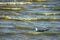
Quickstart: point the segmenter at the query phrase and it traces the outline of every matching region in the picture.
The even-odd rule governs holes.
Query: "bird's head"
[[[39,28],[35,27],[35,30],[38,31],[38,29]]]

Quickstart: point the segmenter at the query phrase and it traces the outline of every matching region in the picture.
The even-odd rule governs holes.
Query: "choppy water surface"
[[[57,0],[57,2],[31,2],[31,4],[21,4],[21,5],[19,5],[19,7],[24,7],[25,9],[24,10],[20,10],[20,11],[8,11],[8,10],[0,10],[0,16],[6,15],[5,16],[8,16],[13,18],[59,18],[60,19],[60,15],[55,15],[55,14],[60,14],[60,12],[59,12],[60,10],[59,10],[58,11],[56,10],[56,11],[55,10],[52,10],[52,8],[59,8],[60,7]],[[14,21],[14,20],[2,20],[0,19],[0,26],[1,28],[0,28],[0,32],[9,33],[9,32],[17,32],[17,33],[21,33],[21,32],[35,32],[34,27],[37,26],[39,29],[47,29],[47,28],[50,30],[48,32],[60,32],[60,21],[50,21],[48,20],[49,21],[41,20],[41,21]],[[60,40],[60,35],[57,34],[56,35],[36,35],[35,37],[34,35],[24,35],[25,34],[5,35],[5,36],[0,36],[0,40]],[[29,30],[29,29],[23,29],[23,28],[22,29],[15,29],[16,26],[28,27],[28,28],[31,27],[32,28],[32,30]],[[47,15],[48,13],[52,13],[53,15]],[[46,15],[41,15],[42,13],[46,14]],[[57,4],[57,5],[53,5],[53,4]],[[46,7],[45,9],[44,7]],[[15,6],[14,7],[15,7]],[[18,6],[17,7],[18,7]],[[38,13],[38,14],[37,14]],[[40,13],[41,13],[41,14]]]

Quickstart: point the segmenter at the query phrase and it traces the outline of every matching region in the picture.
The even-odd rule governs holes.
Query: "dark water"
[[[56,10],[52,10],[52,8],[60,8],[59,3],[59,1],[57,1],[59,0],[55,1],[51,2],[53,1],[49,2],[31,2],[31,4],[22,4],[18,6],[20,7],[24,7],[25,9],[24,10],[16,11],[0,10],[0,16],[4,16],[3,15],[12,17],[13,18],[59,18],[60,20],[60,15],[55,15],[56,14],[60,14],[60,11],[59,13],[60,10]],[[47,32],[60,32],[60,21],[48,21],[50,20],[46,21],[45,20],[37,21],[21,21],[7,20],[1,20],[0,18],[0,25],[1,29],[0,27],[0,32],[8,33],[11,32],[15,32],[19,33],[24,32],[35,32],[34,27],[36,26],[40,29],[47,29],[48,27],[49,31]],[[0,36],[0,40],[60,40],[60,35],[59,34],[53,35],[36,35],[38,36],[31,35],[17,34],[13,35]],[[24,27],[22,26],[26,27],[30,27],[34,29],[31,30],[25,29],[13,29],[17,26],[19,26],[17,25]],[[52,13],[53,15],[47,15],[48,13]],[[41,15],[40,13],[44,13],[46,15]],[[13,7],[19,7],[15,5],[14,5]],[[53,4],[57,4],[58,5],[53,5]],[[3,1],[5,0],[1,0]],[[47,8],[44,8],[45,7]],[[36,14],[37,13],[39,14]]]

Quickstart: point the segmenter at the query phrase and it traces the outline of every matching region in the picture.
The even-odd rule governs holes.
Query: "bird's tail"
[[[50,30],[48,29],[44,30],[46,31]]]

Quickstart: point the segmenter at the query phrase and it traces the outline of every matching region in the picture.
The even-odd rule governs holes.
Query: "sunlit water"
[[[9,32],[15,32],[19,33],[24,32],[35,32],[34,27],[36,26],[40,28],[38,29],[45,29],[49,28],[50,29],[49,32],[60,32],[60,21],[42,21],[44,20],[40,21],[21,21],[7,20],[0,20],[0,27],[3,27],[2,29],[0,28],[0,32],[8,33]],[[42,3],[38,2],[32,2],[32,4],[26,4],[18,5],[23,7],[26,9],[19,11],[10,11],[4,10],[0,10],[0,16],[4,15],[9,16],[13,18],[60,18],[60,15],[53,15],[49,16],[45,15],[36,15],[33,13],[40,12],[45,13],[52,12],[56,12],[54,13],[58,12],[57,13],[60,11],[55,11],[50,9],[53,8],[59,7],[59,3],[58,6],[54,5],[51,4],[56,4],[59,2],[40,2]],[[16,35],[12,35],[0,36],[0,40],[60,40],[60,35],[56,34],[58,35],[39,35],[35,36],[31,35],[17,34]],[[24,26],[27,27],[25,26],[33,28],[33,30],[23,29],[12,29],[14,28],[18,25]],[[40,5],[41,7],[44,3],[44,6],[47,6],[49,8],[41,8]],[[51,5],[46,5],[49,4]],[[15,7],[15,6],[14,5],[14,7]],[[18,6],[17,5],[17,7],[18,7]],[[35,6],[36,6],[36,7],[35,8]]]

